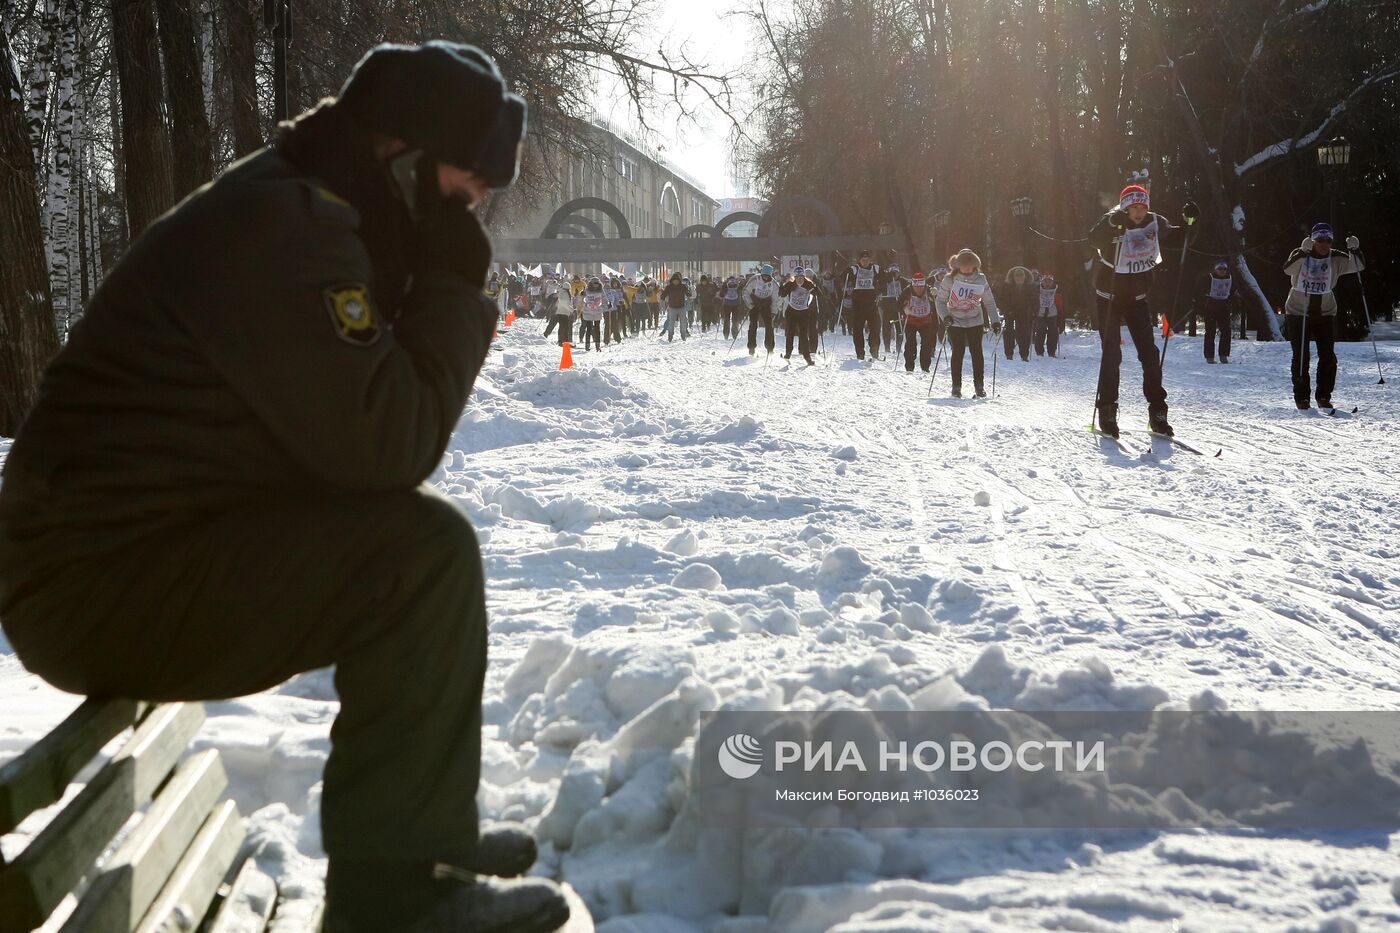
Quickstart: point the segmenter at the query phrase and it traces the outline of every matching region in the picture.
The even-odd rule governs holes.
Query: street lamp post
[[[1025,195],[1014,199],[1010,202],[1012,213],[1022,221],[1022,262],[1028,266],[1032,264],[1032,258],[1030,254],[1030,216],[1033,210],[1033,200]]]
[[[950,212],[947,210],[939,210],[933,214],[934,229],[934,237],[933,250],[934,260],[942,264],[938,250],[938,231],[946,227],[950,220]]]
[[[1349,163],[1351,146],[1345,138],[1338,136],[1317,149],[1317,159],[1329,196],[1329,208],[1328,221],[1335,231],[1338,227],[1337,210],[1337,196],[1341,181]],[[1352,315],[1348,314],[1347,326],[1345,330],[1349,331]]]
[[[274,57],[273,81],[274,95],[274,121],[279,123],[288,119],[287,68],[287,48],[291,38],[292,23],[291,10],[292,0],[264,0],[264,24],[272,32]]]

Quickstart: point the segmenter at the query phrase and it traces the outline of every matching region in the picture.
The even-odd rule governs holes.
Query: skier
[[[1095,277],[1096,304],[1102,353],[1096,400],[1099,429],[1116,438],[1119,433],[1117,418],[1121,359],[1120,326],[1127,325],[1143,370],[1143,392],[1148,403],[1149,425],[1154,433],[1171,436],[1166,392],[1162,383],[1162,366],[1154,336],[1154,322],[1148,300],[1155,270],[1162,261],[1162,248],[1178,249],[1198,214],[1195,204],[1188,201],[1183,208],[1184,227],[1176,227],[1150,209],[1148,191],[1140,185],[1128,185],[1120,194],[1120,205],[1102,216],[1090,232],[1089,241],[1098,254]]]
[[[611,276],[606,292],[606,312],[604,318],[603,345],[613,342],[620,344],[626,329],[625,318],[627,313],[625,297],[619,277]]]
[[[904,339],[903,352],[906,371],[913,372],[917,343],[920,366],[923,372],[928,372],[932,361],[936,334],[934,302],[924,275],[916,272],[913,276],[910,284],[901,294],[900,305],[904,320]]]
[[[877,289],[883,284],[880,266],[874,264],[870,250],[861,250],[857,264],[849,267],[844,274],[841,281],[842,288],[849,291],[851,303],[849,326],[852,332],[855,351],[858,359],[864,360],[867,335],[872,359],[879,359],[879,345],[880,323],[876,303]]]
[[[546,302],[550,306],[551,318],[544,335],[547,338],[554,329],[558,329],[558,344],[572,343],[572,322],[574,310],[571,287],[569,283],[560,278],[553,281]]]
[[[909,282],[900,275],[900,266],[896,263],[892,263],[882,281],[878,303],[883,344],[886,354],[897,353],[900,347],[901,333],[901,298]]]
[[[500,316],[500,300],[503,287],[500,281],[498,273],[492,272],[483,290],[484,294],[491,306],[496,311],[498,320]]]
[[[707,332],[711,327],[716,325],[716,301],[719,290],[718,286],[711,278],[708,273],[702,273],[696,288],[697,299],[699,306],[702,332]]]
[[[648,327],[654,329],[660,326],[660,285],[648,275],[643,281],[641,290],[646,306],[644,315],[642,319],[644,323],[649,321]]]
[[[795,339],[798,344],[799,352],[808,366],[814,365],[812,354],[813,321],[816,311],[814,300],[817,287],[804,269],[797,269],[795,274],[779,287],[779,295],[785,299],[785,348],[784,359],[791,359]]]
[[[1057,356],[1059,337],[1061,332],[1064,301],[1060,293],[1053,273],[1045,273],[1042,277],[1037,291],[1036,315],[1034,325],[1034,345],[1037,356],[1045,355],[1047,351],[1052,358]]]
[[[1011,361],[1018,348],[1022,361],[1029,361],[1032,335],[1037,315],[1038,290],[1030,270],[1023,266],[1014,266],[1006,275],[1007,290],[1001,296],[1001,307],[1005,313],[1005,321],[1002,335],[1005,357]]]
[[[723,335],[726,339],[737,337],[740,330],[740,317],[743,306],[742,287],[738,278],[731,274],[724,281],[721,291],[721,316],[723,327]]]
[[[489,878],[505,866],[523,874],[536,857],[527,834],[507,864],[493,859],[476,815],[488,633],[484,575],[476,536],[465,515],[429,485],[487,353],[497,311],[483,297],[492,245],[473,209],[489,191],[511,182],[526,111],[489,57],[471,45],[379,45],[361,60],[338,95],[275,128],[272,143],[240,160],[146,228],[107,275],[45,375],[42,390],[10,449],[0,490],[0,617],[9,646],[30,671],[69,693],[147,701],[215,699],[262,692],[302,672],[335,666],[336,705],[319,805],[319,841],[327,855],[325,933],[396,930],[544,933],[568,918],[567,902],[553,883]],[[112,804],[145,759],[125,762],[105,799]],[[203,792],[192,791],[170,815],[178,825]],[[4,909],[10,917],[15,873],[5,871]],[[133,882],[129,871],[116,879],[120,901]]]
[[[1211,274],[1206,277],[1206,289],[1203,297],[1205,329],[1204,354],[1207,363],[1216,363],[1216,341],[1218,332],[1218,354],[1220,363],[1228,363],[1232,339],[1231,305],[1235,292],[1228,262],[1223,260],[1217,262]]]
[[[691,291],[679,272],[674,272],[659,296],[666,301],[667,311],[665,325],[661,328],[669,343],[673,341],[677,324],[679,322],[682,340],[687,340],[690,331],[686,306]]]
[[[769,264],[763,264],[758,275],[751,279],[743,290],[744,303],[748,310],[749,321],[747,346],[750,357],[756,354],[758,328],[761,322],[766,330],[764,343],[767,353],[771,355],[775,347],[773,311],[773,302],[778,290],[778,285],[773,279],[773,267]]]
[[[594,276],[589,281],[584,291],[579,294],[578,305],[581,316],[585,352],[602,348],[601,327],[607,313],[607,295],[599,278]]]
[[[999,334],[1002,327],[1001,318],[989,282],[981,270],[981,260],[971,249],[962,249],[950,262],[952,270],[939,285],[936,298],[937,314],[945,326],[952,351],[951,365],[953,389],[952,396],[960,399],[964,353],[971,350],[975,395],[979,398],[986,397],[984,386],[984,362],[982,338],[989,327]]]
[[[684,313],[686,321],[686,333],[688,334],[690,328],[695,325],[694,316],[694,308],[693,304],[694,290],[692,280],[688,277],[683,276],[681,280],[687,291],[687,297],[684,304]]]
[[[840,298],[837,285],[832,271],[828,269],[821,276],[819,297],[820,301],[821,317],[820,323],[823,330],[827,332],[834,332],[836,326],[840,304]]]
[[[1316,401],[1321,409],[1332,409],[1331,394],[1336,382],[1337,360],[1334,348],[1338,307],[1334,291],[1337,280],[1343,275],[1363,271],[1365,266],[1359,253],[1359,239],[1350,235],[1345,242],[1350,252],[1332,249],[1333,231],[1328,223],[1318,223],[1312,229],[1309,237],[1290,254],[1284,268],[1292,284],[1285,306],[1287,335],[1292,347],[1292,376],[1295,402],[1299,411],[1310,408],[1310,341],[1316,343],[1318,356]]]

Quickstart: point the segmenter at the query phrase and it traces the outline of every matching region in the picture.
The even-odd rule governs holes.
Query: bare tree
[[[157,0],[160,44],[164,66],[166,93],[170,118],[175,198],[181,198],[212,177],[211,141],[203,94],[203,69],[196,37],[194,0]]]
[[[170,139],[162,107],[162,82],[156,23],[150,0],[112,0],[113,44],[120,79],[127,215],[129,235],[133,239],[174,202]]]
[[[0,20],[0,242],[6,245],[0,252],[0,435],[13,437],[36,398],[41,372],[57,349],[36,182],[36,172],[18,62],[9,44],[9,24]]]

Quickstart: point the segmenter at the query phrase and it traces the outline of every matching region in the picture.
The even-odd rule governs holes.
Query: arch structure
[[[540,236],[541,239],[555,239],[566,224],[576,224],[585,218],[573,216],[579,212],[586,210],[596,210],[608,216],[613,222],[618,232],[618,238],[628,239],[632,237],[630,225],[622,211],[610,201],[595,197],[580,197],[561,205],[551,216]],[[592,228],[602,231],[595,222]]]

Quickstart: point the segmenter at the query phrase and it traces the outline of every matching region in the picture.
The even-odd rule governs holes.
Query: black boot
[[[1167,411],[1164,409],[1149,413],[1149,428],[1155,434],[1170,437],[1174,436],[1173,430],[1167,419]]]
[[[515,877],[525,874],[539,857],[535,838],[523,825],[516,823],[501,823],[481,832],[477,842],[477,846],[469,867],[476,873],[493,875],[501,877]]]
[[[963,398],[960,385],[955,384],[952,388],[952,397],[957,398]]]
[[[1098,412],[1098,430],[1114,438],[1118,438],[1120,434],[1117,418],[1117,405],[1101,407]]]
[[[978,398],[986,398],[987,396],[985,389],[981,386],[976,386],[975,389],[975,396]]]
[[[388,930],[423,933],[551,933],[568,921],[569,907],[561,888],[545,879],[505,880],[473,874],[470,870],[438,863],[422,862],[344,860],[333,858],[328,865],[323,933],[377,933]]]

